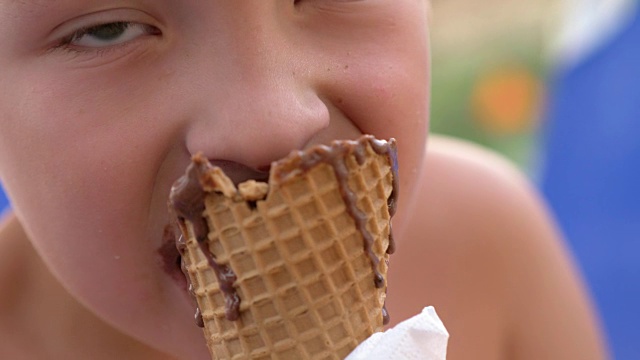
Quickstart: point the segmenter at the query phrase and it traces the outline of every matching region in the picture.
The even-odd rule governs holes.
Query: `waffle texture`
[[[386,284],[376,288],[374,267],[386,279],[390,230],[389,198],[393,190],[393,171],[389,157],[374,151],[371,144],[364,142],[364,156],[345,150],[341,160],[347,166],[347,186],[356,196],[356,207],[366,215],[366,229],[374,239],[372,250],[378,262],[373,262],[365,248],[363,236],[346,204],[341,182],[332,163],[321,161],[306,169],[299,168],[302,153],[298,152],[272,164],[268,191],[264,184],[243,184],[237,189],[219,169],[207,172],[208,179],[201,180],[206,191],[204,217],[209,225],[206,246],[200,246],[195,238],[193,225],[188,221],[182,223],[182,229],[187,237],[182,259],[202,316],[207,343],[213,359],[343,359],[361,342],[375,332],[382,330]],[[227,301],[215,273],[202,249],[209,250],[218,264],[223,264],[234,272],[236,277],[233,286],[240,300],[238,320],[231,321],[225,315]],[[331,146],[341,146],[338,141]]]

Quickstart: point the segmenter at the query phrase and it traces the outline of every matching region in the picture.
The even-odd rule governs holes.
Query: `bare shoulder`
[[[504,201],[524,196],[528,197],[532,195],[532,190],[528,182],[521,172],[510,162],[500,155],[492,151],[475,144],[458,139],[442,136],[431,136],[425,159],[425,185],[430,184],[435,188],[423,187],[427,194],[436,195],[438,190],[454,190],[459,191],[459,195],[470,196],[477,200],[497,197]],[[474,209],[474,203],[466,203],[464,208]],[[493,205],[503,205],[502,202],[491,201]],[[483,207],[488,204],[475,204]]]
[[[21,335],[22,331],[15,331],[19,328],[16,324],[21,309],[23,288],[30,280],[28,274],[21,270],[27,261],[24,256],[24,251],[20,237],[22,233],[21,228],[16,223],[11,215],[5,213],[0,219],[0,339],[0,358],[10,358],[21,359],[26,357],[17,351],[27,340]]]
[[[20,268],[25,264],[24,252],[25,254],[23,242],[20,239],[23,233],[21,228],[10,214],[5,214],[0,216],[0,290],[0,314],[3,314],[5,307],[14,302],[16,294],[20,291],[15,288],[25,281],[17,281],[21,274]]]
[[[545,207],[534,188],[523,174],[510,162],[503,157],[478,145],[457,139],[440,136],[431,136],[424,162],[424,174],[420,188],[414,195],[416,203],[412,213],[408,215],[407,242],[422,244],[438,243],[453,256],[463,256],[468,265],[478,265],[485,273],[493,268],[501,272],[505,262],[520,253],[514,250],[523,246],[544,247],[544,243],[559,243],[559,236]]]
[[[398,214],[406,223],[398,242],[398,252],[392,257],[389,302],[402,318],[410,316],[426,305],[434,304],[451,334],[449,359],[544,358],[548,359],[571,358],[597,359],[603,357],[593,315],[576,272],[550,216],[534,188],[515,166],[497,154],[473,144],[445,137],[431,136],[425,159],[423,183],[414,195],[417,203],[411,214]],[[591,344],[586,351],[582,341]]]

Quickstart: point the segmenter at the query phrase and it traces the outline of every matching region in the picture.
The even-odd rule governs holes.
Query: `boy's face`
[[[121,330],[160,349],[187,358],[208,357],[200,329],[193,324],[193,306],[181,285],[176,253],[163,243],[163,230],[168,221],[166,202],[171,184],[182,174],[192,154],[201,151],[238,181],[251,177],[264,177],[269,164],[292,150],[337,139],[355,138],[364,133],[398,140],[402,207],[409,203],[423,152],[428,120],[428,77],[427,0],[181,0],[0,0],[0,174],[18,215],[40,254],[65,286],[90,309]]]

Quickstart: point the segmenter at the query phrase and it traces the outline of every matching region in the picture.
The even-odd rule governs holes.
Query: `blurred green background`
[[[510,158],[526,172],[531,172],[535,165],[535,148],[537,144],[537,132],[544,103],[545,89],[544,82],[550,63],[548,48],[557,30],[561,9],[559,1],[551,0],[524,1],[520,0],[490,0],[482,1],[460,0],[433,0],[431,17],[432,77],[432,101],[431,132],[461,137],[492,148]]]

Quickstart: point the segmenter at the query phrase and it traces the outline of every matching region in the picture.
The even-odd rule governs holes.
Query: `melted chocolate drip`
[[[371,139],[371,147],[379,154],[387,154],[389,158],[393,176],[392,181],[392,192],[388,200],[389,213],[392,218],[395,214],[397,209],[397,204],[399,192],[398,164],[397,155],[397,146],[394,138],[387,142],[375,139]]]
[[[340,191],[348,211],[355,222],[357,227],[363,238],[364,242],[365,251],[370,259],[374,273],[374,283],[377,288],[384,287],[384,278],[378,269],[379,259],[373,250],[373,245],[375,240],[371,234],[366,228],[368,220],[367,214],[360,210],[357,206],[357,195],[348,187],[348,169],[345,161],[343,157],[333,157],[331,160],[337,178],[340,185]]]
[[[203,156],[197,154],[187,169],[187,173],[176,182],[171,192],[170,203],[179,219],[181,227],[185,228],[185,220],[192,223],[194,236],[210,266],[214,271],[225,300],[225,315],[228,320],[233,321],[239,319],[239,311],[240,299],[233,285],[236,280],[236,274],[226,265],[219,264],[209,249],[206,242],[209,231],[209,227],[203,215],[205,209],[204,200],[206,194],[202,186],[203,178],[211,167]],[[180,236],[176,243],[179,253],[183,256],[187,242]],[[199,306],[195,315],[197,325],[203,328],[204,324]],[[190,291],[194,297],[193,288],[189,276]],[[186,272],[183,259],[183,272]]]
[[[196,309],[195,315],[194,316],[197,327],[204,328],[204,320],[202,315],[201,310],[199,306],[197,306]]]
[[[382,311],[383,321],[383,325],[388,325],[390,321],[390,317],[388,311],[386,307],[386,301],[385,304],[383,306]]]
[[[371,262],[374,273],[374,283],[377,288],[384,287],[384,278],[378,269],[379,259],[373,250],[374,238],[366,228],[367,220],[367,215],[357,207],[357,195],[348,186],[348,170],[345,159],[347,154],[354,154],[357,162],[362,165],[366,159],[366,143],[370,144],[372,149],[379,155],[386,155],[389,159],[393,177],[392,183],[393,187],[392,192],[388,200],[388,204],[390,216],[395,215],[398,191],[397,160],[397,150],[395,140],[391,138],[389,142],[378,140],[368,134],[355,141],[334,142],[332,146],[321,145],[305,152],[297,151],[298,165],[303,171],[307,171],[322,162],[329,163],[333,168],[338,181],[341,195],[349,212],[364,240],[364,249]],[[385,250],[389,253],[395,250],[393,238],[390,233],[389,240],[389,247]],[[276,174],[281,182],[289,174]]]
[[[384,153],[388,155],[390,161],[393,178],[392,179],[392,191],[387,201],[390,217],[392,217],[396,214],[399,191],[398,163],[397,156],[397,146],[395,140],[391,139],[388,143],[373,139],[371,143],[372,148],[379,154]],[[393,254],[396,249],[396,245],[391,225],[390,223],[389,236],[389,244],[386,253],[389,254]],[[390,316],[386,307],[386,298],[382,309],[383,325],[388,325],[390,321]],[[385,294],[387,293],[387,289],[385,289]]]
[[[378,289],[385,285],[384,278],[378,269],[379,259],[373,250],[374,238],[366,228],[367,215],[357,207],[357,196],[348,185],[348,170],[344,156],[352,152],[361,166],[366,159],[366,143],[370,144],[372,149],[379,155],[386,155],[389,159],[392,172],[392,191],[387,201],[390,216],[394,215],[396,211],[399,182],[398,181],[397,149],[394,138],[387,142],[378,140],[368,134],[355,141],[334,142],[333,146],[318,146],[306,152],[298,151],[298,165],[303,171],[307,171],[323,161],[332,165],[339,183],[340,192],[349,212],[364,240],[364,250],[370,259],[374,275],[374,284]],[[211,167],[202,156],[195,156],[187,170],[187,174],[179,179],[172,190],[170,201],[183,229],[185,220],[192,222],[194,235],[209,264],[214,271],[225,299],[225,314],[227,319],[233,321],[239,318],[240,299],[233,285],[236,280],[236,274],[226,265],[219,265],[206,244],[209,228],[203,216],[205,192],[202,187],[203,177]],[[176,241],[176,246],[183,257],[186,247],[185,239],[181,235]],[[200,308],[196,307],[195,318],[197,325],[203,328],[204,324]],[[389,255],[395,251],[395,243],[390,228],[389,245],[386,251]],[[189,291],[195,299],[194,289],[182,260],[182,269],[189,282]],[[382,308],[383,324],[388,324],[390,319],[385,303]],[[275,173],[282,183],[288,174]]]
[[[207,259],[210,266],[214,271],[218,280],[220,289],[225,298],[225,315],[228,320],[233,321],[237,320],[239,317],[239,311],[240,299],[233,285],[237,278],[235,274],[229,266],[219,264],[209,250],[206,242],[199,242],[200,249],[201,249]]]
[[[204,327],[204,321],[202,317],[201,311],[197,303],[197,299],[195,294],[195,290],[188,273],[184,259],[186,248],[186,242],[182,234],[176,237],[175,245],[178,251],[181,256],[181,262],[180,264],[181,270],[188,283],[188,291],[196,307],[195,312],[194,319],[198,327]]]
[[[395,253],[396,247],[395,238],[394,240],[393,231],[391,226],[390,224],[389,239],[389,244],[386,252],[388,253],[386,254],[391,254]]]
[[[159,261],[165,273],[171,277],[181,282],[185,279],[181,274],[176,272],[176,267],[180,267],[180,255],[176,247],[176,236],[174,230],[175,229],[174,225],[167,224],[163,230],[162,243],[159,249],[158,248]],[[186,282],[184,282],[184,287],[186,291]]]

